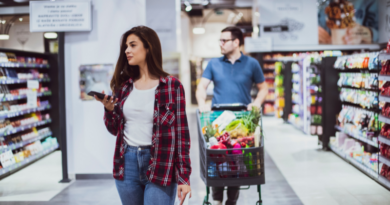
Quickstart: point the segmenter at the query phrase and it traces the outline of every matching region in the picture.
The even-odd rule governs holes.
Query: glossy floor
[[[325,152],[319,149],[316,138],[304,135],[293,127],[275,118],[264,118],[265,142],[266,151],[265,160],[266,184],[262,186],[263,204],[343,204],[390,204],[390,192],[344,161],[331,152]],[[0,205],[25,205],[56,204],[61,205],[70,204],[74,205],[89,204],[121,204],[113,180],[79,180],[66,185],[57,183],[61,179],[60,158],[60,153],[53,153],[47,157],[7,178],[0,181]],[[193,113],[189,118],[192,142],[191,157],[193,164],[193,173],[191,177],[193,196],[189,204],[201,204],[206,193],[205,186],[199,175],[199,157],[195,116]],[[250,190],[241,191],[238,204],[255,204],[258,199],[256,187],[252,186]]]

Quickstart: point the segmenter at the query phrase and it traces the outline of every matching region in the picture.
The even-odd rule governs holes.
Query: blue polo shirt
[[[258,61],[252,57],[246,56],[241,53],[241,57],[233,64],[224,56],[219,58],[215,58],[210,60],[202,76],[214,82],[214,95],[212,100],[212,104],[224,104],[239,103],[248,104],[252,102],[250,92],[254,82],[256,84],[264,82],[265,80],[262,70]]]

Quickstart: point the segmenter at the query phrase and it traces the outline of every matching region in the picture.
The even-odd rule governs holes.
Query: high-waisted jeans
[[[174,205],[176,197],[177,183],[173,183],[169,186],[164,187],[151,182],[147,179],[146,174],[149,165],[150,155],[150,149],[141,149],[137,147],[131,146],[127,146],[125,154],[125,167],[124,180],[115,180],[117,189],[121,199],[123,205],[150,205],[159,204],[170,205]]]

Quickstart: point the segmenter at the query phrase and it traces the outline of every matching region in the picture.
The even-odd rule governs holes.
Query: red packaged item
[[[390,53],[390,39],[387,45],[387,53]]]
[[[228,132],[225,132],[225,133],[217,138],[218,141],[223,144],[228,148],[232,148],[233,147],[230,140],[230,136]]]
[[[385,124],[381,129],[380,134],[383,136],[388,137],[389,136],[389,132],[390,126],[389,124]]]
[[[380,175],[386,177],[387,179],[387,172],[388,166],[384,164],[383,164],[382,168],[380,172]]]
[[[387,83],[383,84],[382,88],[380,89],[381,91],[381,95],[388,96],[390,96],[390,91],[389,93],[390,89],[390,82],[385,82]]]
[[[322,115],[322,106],[318,106],[317,109],[317,113],[318,115]]]
[[[385,152],[386,146],[385,144],[381,144],[380,147],[380,154],[383,156],[385,156]]]
[[[311,114],[314,115],[316,112],[316,106],[311,106],[310,109]]]
[[[389,66],[388,66],[390,62],[390,61],[386,61],[382,66],[382,68],[380,72],[381,75],[388,75],[389,71],[388,68],[389,70]]]

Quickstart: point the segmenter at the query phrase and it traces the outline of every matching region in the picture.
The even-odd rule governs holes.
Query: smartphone
[[[96,95],[99,99],[103,100],[105,96],[105,94],[93,91],[91,91],[87,94],[90,96],[94,97]],[[112,96],[108,95],[107,100],[110,100]]]

